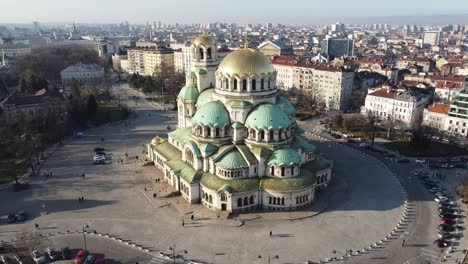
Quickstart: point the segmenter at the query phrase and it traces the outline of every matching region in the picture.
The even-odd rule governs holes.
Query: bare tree
[[[371,145],[373,148],[376,135],[377,128],[376,123],[377,119],[376,118],[373,114],[369,112],[367,115],[362,115],[361,118],[362,129],[365,133],[367,137],[371,140]]]
[[[49,243],[48,239],[44,237],[38,232],[22,232],[18,234],[17,235],[15,241],[15,246],[18,250],[19,251],[25,251],[30,252],[34,250],[43,250]]]

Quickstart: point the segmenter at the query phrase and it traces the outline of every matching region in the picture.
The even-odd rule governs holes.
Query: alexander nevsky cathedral
[[[148,156],[164,174],[164,179],[190,203],[200,203],[213,211],[241,212],[256,209],[280,211],[294,210],[306,207],[313,203],[318,190],[327,186],[331,178],[333,163],[320,155],[316,147],[303,137],[304,130],[299,127],[293,118],[296,110],[288,99],[278,94],[276,83],[276,72],[269,59],[259,51],[246,47],[232,52],[220,61],[217,52],[217,43],[210,37],[202,34],[191,44],[192,66],[186,77],[186,84],[181,90],[177,98],[178,112],[178,129],[169,133],[167,142],[156,136],[148,145]]]

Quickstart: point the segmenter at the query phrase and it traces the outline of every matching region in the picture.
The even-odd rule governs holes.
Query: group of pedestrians
[[[78,202],[80,203],[84,203],[84,197],[78,197]]]

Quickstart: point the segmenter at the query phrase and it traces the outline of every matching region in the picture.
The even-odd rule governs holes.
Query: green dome
[[[218,101],[214,101],[205,104],[197,110],[192,120],[193,125],[212,126],[210,127],[221,126],[225,126],[230,125],[230,119],[229,114],[222,103]]]
[[[267,103],[258,105],[254,108],[252,110],[247,117],[244,125],[248,128],[263,129],[275,129],[286,128],[290,126],[292,122],[289,116],[281,109],[277,106],[272,104]]]
[[[196,102],[199,95],[198,89],[196,87],[190,86],[184,86],[181,90],[178,95],[178,98],[183,100],[185,102]]]
[[[215,165],[223,169],[230,170],[234,170],[244,168],[248,168],[249,166],[248,165],[241,154],[236,150],[232,151],[231,151],[223,156]]]
[[[235,189],[229,185],[227,184],[222,185],[217,191],[219,191],[217,192],[224,191],[228,193],[234,193],[235,191]]]
[[[280,148],[282,149],[275,150],[271,156],[267,159],[266,163],[267,165],[282,166],[286,165],[284,166],[296,165],[300,163],[301,161],[301,157],[297,152],[297,151],[291,148]]]
[[[285,113],[291,116],[295,114],[296,113],[296,109],[295,108],[292,104],[287,98],[283,96],[279,96],[278,99],[278,103],[282,104],[283,106],[283,111],[287,112]]]
[[[196,105],[199,108],[203,106],[205,104],[209,102],[213,101],[212,96],[215,89],[213,88],[209,89],[207,89],[203,91],[199,94],[198,99]]]

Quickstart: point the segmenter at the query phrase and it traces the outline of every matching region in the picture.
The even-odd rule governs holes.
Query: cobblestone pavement
[[[321,199],[328,197],[324,211],[316,216],[293,221],[288,213],[275,214],[261,213],[259,219],[255,214],[241,215],[236,219],[218,219],[211,213],[195,205],[192,210],[176,198],[153,198],[153,192],[164,193],[166,186],[154,180],[162,175],[150,166],[142,167],[143,145],[157,134],[164,135],[168,125],[175,127],[174,113],[156,111],[153,103],[141,100],[136,104],[131,100],[130,105],[138,114],[138,118],[129,120],[128,127],[123,123],[91,129],[81,138],[77,138],[55,151],[45,164],[45,169],[55,175],[50,179],[39,177],[31,180],[31,190],[15,193],[8,189],[0,190],[0,200],[5,201],[0,208],[0,216],[20,210],[26,210],[31,218],[22,224],[4,224],[0,226],[0,240],[10,240],[17,232],[34,229],[34,223],[38,223],[44,233],[79,231],[83,225],[89,225],[91,229],[125,238],[152,249],[154,253],[176,245],[177,250],[187,250],[186,259],[197,259],[212,263],[266,263],[267,255],[279,255],[275,263],[303,263],[308,260],[317,261],[336,256],[347,249],[363,250],[386,237],[399,223],[405,210],[402,188],[385,166],[363,154],[343,146],[313,139],[324,154],[336,162],[332,189],[320,192]],[[105,147],[111,158],[108,165],[92,165],[93,149],[97,146]],[[127,95],[138,95],[135,91],[121,87]],[[50,214],[41,216],[42,203]],[[193,222],[187,220],[192,212],[198,216]],[[312,207],[311,212],[300,212],[295,215],[321,211]],[[186,219],[185,229],[180,226],[182,218]],[[239,218],[245,218],[244,225],[239,225]],[[78,197],[84,197],[84,203],[78,203]],[[100,142],[101,137],[105,138],[104,142]],[[268,236],[271,229],[273,236]]]

